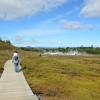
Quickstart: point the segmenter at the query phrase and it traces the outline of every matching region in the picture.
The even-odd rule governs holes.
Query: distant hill
[[[0,40],[0,50],[12,50],[16,48],[17,47],[13,46],[9,40],[3,41],[5,40]]]

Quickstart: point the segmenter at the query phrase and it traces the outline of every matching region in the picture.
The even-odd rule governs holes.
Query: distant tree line
[[[100,47],[95,47],[92,45],[89,47],[84,47],[83,45],[79,47],[65,47],[51,48],[40,48],[36,47],[38,48],[34,47],[21,47],[19,48],[25,51],[29,51],[38,52],[61,52],[66,53],[71,50],[74,51],[76,50],[80,52],[85,52],[89,54],[100,54]],[[3,49],[1,50],[9,48],[7,49],[13,49],[14,47],[11,42],[10,40],[3,40],[1,37],[0,40],[0,50]]]
[[[98,47],[80,47],[76,49],[81,52],[85,52],[89,54],[100,54],[100,48]]]
[[[73,51],[77,51],[76,50],[80,52],[85,52],[89,54],[100,54],[100,48],[98,47],[89,46],[91,47],[86,47],[80,46],[82,47],[68,47],[62,48],[64,47],[54,48],[38,48],[32,47],[34,48],[21,47],[22,50],[29,51],[43,52],[61,52],[66,53],[71,50]]]
[[[27,51],[40,52],[42,52],[42,49],[38,48],[34,48],[26,47],[20,47],[22,50]]]

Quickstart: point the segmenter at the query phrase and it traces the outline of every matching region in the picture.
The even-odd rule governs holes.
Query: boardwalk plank
[[[38,100],[37,96],[33,94],[26,80],[25,79],[24,74],[23,76],[23,72],[18,72],[17,74],[14,70],[13,64],[12,64],[11,60],[10,60],[6,62],[4,66],[4,71],[1,78],[0,79],[0,100]]]

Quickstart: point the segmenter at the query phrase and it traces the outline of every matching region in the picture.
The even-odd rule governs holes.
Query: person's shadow
[[[19,71],[17,72],[20,72],[26,69],[26,67],[22,67],[24,68],[19,68]]]

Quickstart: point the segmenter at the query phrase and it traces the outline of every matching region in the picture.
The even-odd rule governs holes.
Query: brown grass
[[[83,56],[85,57],[79,56],[47,56],[49,55],[43,56],[45,55],[40,56],[40,54],[35,52],[27,52],[19,50],[19,53],[21,57],[21,64],[23,68],[23,71],[28,82],[33,92],[39,95],[41,99],[42,100],[100,100],[100,56]],[[2,72],[4,64],[6,60],[11,59],[13,51],[14,50],[1,50],[0,53],[0,68],[1,72]]]
[[[20,56],[22,56],[22,66],[27,68],[24,71],[23,69],[26,78],[28,82],[34,93],[38,94],[41,98],[41,100],[99,100],[100,96],[100,56],[87,56],[82,57],[78,56],[41,56],[40,57],[38,53],[29,52],[31,53],[27,52],[24,55],[24,53]]]
[[[11,53],[7,50],[0,50],[0,76],[1,76],[4,69],[3,70],[4,65],[7,60],[11,59],[10,56],[11,58]]]

